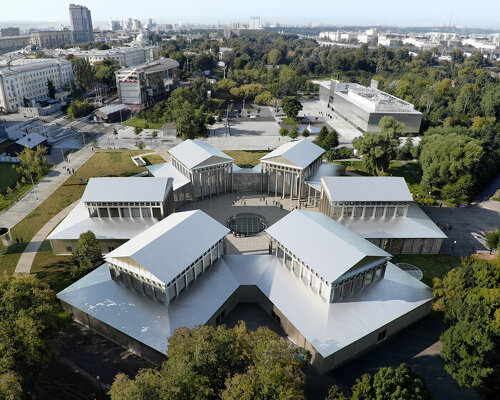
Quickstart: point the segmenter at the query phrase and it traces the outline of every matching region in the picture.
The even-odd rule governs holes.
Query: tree
[[[297,139],[298,135],[299,135],[298,130],[299,129],[295,126],[294,126],[291,131],[290,134],[290,138],[293,140]]]
[[[76,264],[77,268],[73,275],[78,277],[84,275],[98,267],[104,263],[101,246],[99,242],[96,238],[93,232],[90,230],[80,235],[78,242],[78,247],[73,256],[73,260]]]
[[[193,60],[192,59],[191,68],[195,71],[201,71],[212,70],[215,66],[214,60],[213,57],[207,54],[200,54],[196,56],[195,56]]]
[[[421,144],[420,162],[423,172],[421,184],[425,191],[430,191],[434,187],[442,188],[446,185],[457,185],[462,177],[460,183],[461,189],[456,192],[460,195],[470,195],[472,192],[473,179],[465,178],[465,176],[471,177],[483,155],[483,148],[478,140],[464,135],[459,135],[455,133],[445,134],[434,134],[425,136]],[[452,192],[448,186],[447,193]]]
[[[413,159],[412,150],[414,148],[412,138],[409,137],[405,139],[404,143],[398,150],[397,155],[397,159],[400,160],[409,160]]]
[[[489,232],[485,232],[486,242],[487,247],[491,250],[497,249],[500,248],[500,229],[497,229],[499,230]]]
[[[45,147],[41,146],[37,146],[36,151],[26,147],[21,153],[16,156],[19,158],[20,162],[16,168],[17,172],[18,172],[23,176],[30,179],[39,176],[44,176],[49,170],[49,164],[45,155],[46,151]]]
[[[327,151],[336,147],[339,145],[338,133],[335,130],[331,130],[333,131],[330,131],[322,142],[322,146],[321,147]]]
[[[320,130],[316,139],[315,142],[318,146],[322,147],[322,143],[326,137],[328,135],[329,131],[327,127],[323,125]]]
[[[305,137],[309,137],[310,135],[310,134],[307,128],[304,128],[302,131],[302,136]]]
[[[36,391],[39,386],[40,378],[57,352],[59,344],[59,331],[63,325],[58,304],[54,292],[49,289],[48,285],[37,280],[36,276],[23,274],[7,275],[1,274],[0,279],[0,398],[5,399],[36,398]]]
[[[293,97],[285,97],[282,102],[282,106],[283,110],[287,116],[287,117],[295,119],[300,111],[301,111],[303,107],[300,101],[297,99]]]
[[[280,128],[279,132],[280,136],[287,136],[289,132],[287,128],[285,127],[281,127],[283,128]]]
[[[354,138],[352,142],[354,147],[362,157],[367,171],[378,176],[379,171],[384,172],[389,166],[390,161],[395,157],[397,151],[398,141],[392,134],[383,132],[379,133],[373,132],[366,132],[365,135]]]
[[[74,84],[77,90],[83,91],[90,88],[94,82],[94,76],[92,68],[88,60],[84,58],[78,58],[76,57],[72,59],[72,64],[74,76]]]
[[[48,94],[49,98],[54,99],[55,99],[56,89],[52,81],[53,80],[49,80],[51,79],[47,80],[47,86]]]
[[[67,116],[72,119],[75,119],[84,117],[92,113],[96,108],[94,105],[86,102],[81,102],[77,100],[73,100],[67,110]]]
[[[108,85],[110,87],[116,87],[116,78],[115,73],[120,67],[117,61],[110,59],[100,61],[96,62],[92,67],[92,72],[95,77],[95,80],[100,83]]]
[[[297,356],[306,350],[295,347],[265,327],[249,332],[243,322],[232,329],[226,329],[224,325],[215,327],[202,325],[193,329],[183,328],[177,329],[169,340],[168,357],[159,371],[151,369],[142,370],[133,381],[122,374],[117,375],[110,390],[111,400],[148,399],[154,400],[167,399],[180,399],[209,400],[241,398],[242,400],[256,398],[273,400],[304,399],[303,388],[304,376],[301,370],[306,364]]]
[[[268,56],[268,64],[274,65],[278,65],[280,63],[282,55],[279,49],[273,49],[269,51]]]
[[[395,136],[402,136],[404,133],[406,129],[406,125],[402,122],[398,122],[394,117],[389,116],[385,116],[383,117],[382,117],[379,123],[380,129],[381,127],[381,132],[387,133],[391,134]]]
[[[136,135],[140,135],[140,134],[143,130],[144,129],[138,126],[135,126],[134,129],[134,134]]]
[[[342,390],[338,387],[339,386],[334,385],[329,388],[329,390],[327,396],[326,395],[325,400],[348,400],[348,399],[344,394]]]
[[[445,362],[445,368],[457,381],[462,386],[471,387],[481,391],[485,398],[497,398],[500,393],[500,377],[498,373],[500,366],[500,320],[499,316],[500,304],[500,259],[495,259],[491,261],[482,261],[471,257],[462,260],[462,266],[448,272],[442,279],[434,278],[433,283],[433,292],[435,299],[434,310],[441,312],[444,319],[450,326],[441,336],[443,348],[441,354]]]

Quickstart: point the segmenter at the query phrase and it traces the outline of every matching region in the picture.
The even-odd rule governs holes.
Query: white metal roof
[[[400,202],[398,201],[409,202],[414,201],[404,178],[400,177],[321,177],[322,185],[330,201],[359,201],[364,202],[379,201]]]
[[[47,140],[47,138],[46,137],[36,133],[30,133],[28,134],[17,141],[16,144],[26,147],[32,148]]]
[[[262,161],[274,162],[270,159],[277,157],[282,157],[294,164],[291,166],[297,166],[303,169],[307,167],[326,151],[309,140],[303,139],[298,141],[292,141],[282,145],[260,159]]]
[[[328,303],[312,291],[299,279],[292,274],[272,256],[241,256],[225,256],[196,280],[169,305],[160,304],[111,280],[106,263],[59,293],[58,298],[110,326],[162,353],[166,353],[169,338],[178,327],[192,327],[206,323],[229,298],[240,285],[256,285],[313,346],[324,358],[350,344],[383,327],[388,323],[433,300],[431,289],[389,262],[383,279],[338,303]]]
[[[338,220],[344,226],[366,238],[408,238],[431,239],[448,238],[439,227],[414,203],[410,203],[406,217],[384,218],[342,218]]]
[[[155,177],[161,177],[165,178],[166,177],[173,178],[173,187],[174,191],[190,183],[190,180],[174,167],[171,162],[167,162],[169,163],[164,163],[146,166],[149,172]]]
[[[345,171],[346,167],[343,165],[325,162],[323,162],[320,166],[314,173],[314,174],[306,178],[305,182],[319,192],[321,189],[321,178],[323,177],[338,176],[342,175]]]
[[[115,258],[129,257],[164,283],[168,283],[212,246],[225,236],[230,230],[199,209],[171,214],[153,226],[137,235],[127,242],[106,255],[106,260],[110,261]]]
[[[82,202],[162,202],[165,198],[172,185],[172,179],[151,177],[103,177],[99,178],[90,178],[86,188],[82,197]]]
[[[46,239],[67,240],[74,240],[79,238],[80,234],[91,230],[95,235],[97,239],[129,239],[135,236],[142,231],[156,224],[158,220],[154,218],[91,218],[89,215],[84,203],[80,202],[75,207],[50,234]]]
[[[391,257],[388,253],[368,241],[361,236],[321,213],[310,211],[295,210],[265,230],[268,234],[274,238],[323,278],[330,283],[336,280],[366,257]]]
[[[226,163],[234,160],[226,154],[222,152],[212,145],[206,142],[188,139],[169,150],[170,154],[186,166],[186,167],[191,169],[208,160],[212,157],[222,158]],[[213,164],[220,164],[220,161]]]

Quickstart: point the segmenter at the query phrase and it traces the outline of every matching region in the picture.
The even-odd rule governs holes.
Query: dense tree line
[[[475,388],[484,394],[485,398],[498,398],[500,394],[500,376],[498,372],[500,368],[500,262],[498,258],[491,261],[482,261],[472,258],[463,259],[461,268],[454,269],[447,273],[443,279],[435,278],[433,283],[435,301],[433,306],[434,310],[442,313],[445,321],[451,326],[442,334],[441,339],[443,347],[441,355],[445,361],[445,368],[458,382],[462,386]]]
[[[37,398],[40,378],[51,360],[56,353],[59,345],[58,333],[63,323],[54,293],[50,290],[46,284],[40,282],[32,275],[0,275],[0,399],[22,399]]]
[[[373,376],[366,374],[357,379],[351,390],[352,395],[350,397],[346,396],[342,390],[335,385],[331,387],[325,400],[400,400],[431,400],[431,397],[420,374],[411,370],[406,364],[402,364],[396,368],[386,367],[380,368]]]
[[[297,400],[306,399],[303,392],[304,376],[302,369],[309,360],[309,353],[304,349],[296,347],[265,327],[250,332],[242,322],[232,329],[227,329],[223,326],[214,327],[208,326],[200,326],[194,329],[182,328],[177,329],[169,340],[168,357],[160,369],[144,369],[132,380],[124,374],[117,375],[110,391],[112,400],[138,400],[142,399],[155,400],[196,400],[237,399]]]

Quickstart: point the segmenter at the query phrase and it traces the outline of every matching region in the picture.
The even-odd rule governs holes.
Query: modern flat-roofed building
[[[175,59],[166,58],[128,68],[124,68],[115,72],[119,97],[121,103],[125,104],[134,109],[141,109],[142,107],[160,100],[164,99],[177,84],[179,63]]]
[[[390,116],[405,124],[407,133],[419,133],[422,117],[422,113],[414,109],[413,105],[396,97],[377,89],[375,81],[371,87],[367,87],[354,83],[342,83],[335,80],[325,81],[320,83],[320,101],[324,102],[331,109],[362,132],[380,132],[379,122],[385,116]]]
[[[73,33],[68,30],[61,30],[57,31],[40,31],[32,32],[30,36],[30,43],[35,46],[39,49],[48,49],[65,46],[73,43]]]
[[[90,11],[87,7],[79,5],[74,4],[70,4],[69,7],[70,18],[73,32],[73,37],[75,42],[90,42],[94,40],[94,36],[92,20]]]
[[[72,313],[76,320],[147,359],[159,364],[165,359],[169,337],[180,327],[192,328],[201,324],[217,325],[241,302],[256,302],[277,321],[294,343],[311,351],[313,364],[323,373],[335,368],[369,349],[427,314],[433,301],[431,289],[391,263],[389,254],[321,213],[295,210],[267,229],[271,241],[270,255],[224,255],[225,236],[230,230],[198,210],[173,214],[107,255],[106,263],[58,294],[65,310]]]
[[[66,84],[68,84],[74,80],[72,66],[70,61],[62,59],[16,59],[14,60],[6,60],[0,61],[0,111],[7,112],[16,112],[19,107],[25,107],[30,106],[33,100],[40,97],[48,97],[48,85],[47,83],[50,79],[57,90],[61,89]]]
[[[174,188],[177,201],[207,197],[232,192],[233,188],[233,159],[210,144],[199,140],[187,140],[169,150],[173,160],[169,163],[148,166],[149,173],[153,176],[172,177],[174,180]]]
[[[281,146],[260,159],[261,163],[261,188],[263,192],[272,193],[276,196],[281,195],[283,199],[288,196],[299,200],[306,194],[305,179],[315,173],[320,167],[322,163],[322,156],[325,150],[308,140],[304,139],[297,141],[292,141]]]
[[[57,227],[48,235],[54,254],[61,255],[72,254],[76,249],[79,236],[86,231],[92,231],[101,244],[103,254],[108,253],[145,229],[152,226],[175,211],[171,178],[112,177],[110,178],[91,178],[79,203]]]
[[[420,208],[414,202],[403,177],[323,177],[319,211],[337,221],[376,245],[393,254],[438,254],[446,236]]]

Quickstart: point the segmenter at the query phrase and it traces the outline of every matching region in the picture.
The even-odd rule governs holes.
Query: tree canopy
[[[373,376],[366,374],[356,380],[355,384],[351,387],[352,395],[349,400],[427,400],[431,400],[431,397],[420,374],[411,369],[404,363],[395,368],[387,367],[380,368]],[[329,391],[325,400],[348,400],[348,397],[336,386],[332,386]]]
[[[22,152],[17,155],[20,161],[20,163],[16,166],[16,170],[23,176],[27,179],[34,178],[38,176],[44,176],[49,170],[49,164],[45,155],[46,153],[46,148],[42,146],[38,146],[35,150],[25,147]]]
[[[390,160],[394,159],[397,153],[397,148],[399,143],[392,133],[382,132],[366,132],[364,135],[354,138],[352,142],[354,147],[362,157],[367,171],[373,174],[378,175],[379,172],[383,172],[387,170],[390,164]]]
[[[303,107],[301,103],[297,98],[291,97],[285,97],[282,102],[282,106],[283,110],[288,117],[292,118],[296,118],[298,114],[302,109]]]
[[[15,274],[17,275],[0,275],[0,398],[5,399],[35,398],[40,376],[56,353],[59,343],[58,335],[62,322],[54,293],[49,289],[47,285],[38,281],[34,275]]]
[[[98,267],[104,263],[101,246],[99,242],[96,238],[93,232],[91,230],[81,234],[78,240],[78,247],[73,256],[73,260],[77,267],[72,276],[80,277]]]
[[[76,57],[72,59],[72,64],[74,76],[74,84],[76,89],[81,91],[86,90],[90,88],[94,82],[94,73],[88,59]]]
[[[67,110],[67,114],[69,118],[74,119],[81,118],[86,116],[93,112],[96,108],[94,105],[86,102],[82,102],[77,100],[73,100],[75,101],[72,101]]]
[[[485,394],[485,398],[497,398],[500,394],[500,377],[498,373],[500,366],[500,262],[498,258],[491,261],[482,261],[472,258],[465,258],[460,268],[456,268],[448,272],[443,279],[435,278],[433,282],[435,300],[433,308],[443,314],[444,319],[450,326],[441,336],[443,348],[441,354],[445,362],[445,368],[457,381],[462,386],[471,387],[479,390]]]
[[[241,323],[232,329],[227,329],[223,326],[214,327],[208,326],[200,326],[193,329],[179,328],[169,340],[168,360],[164,362],[160,370],[144,369],[132,380],[123,374],[117,375],[110,391],[112,400],[137,400],[142,399],[157,400],[185,400],[240,399],[296,400],[305,399],[303,391],[304,376],[301,370],[307,361],[301,361],[297,354],[306,350],[295,347],[266,328],[260,328],[256,331],[250,331]]]

